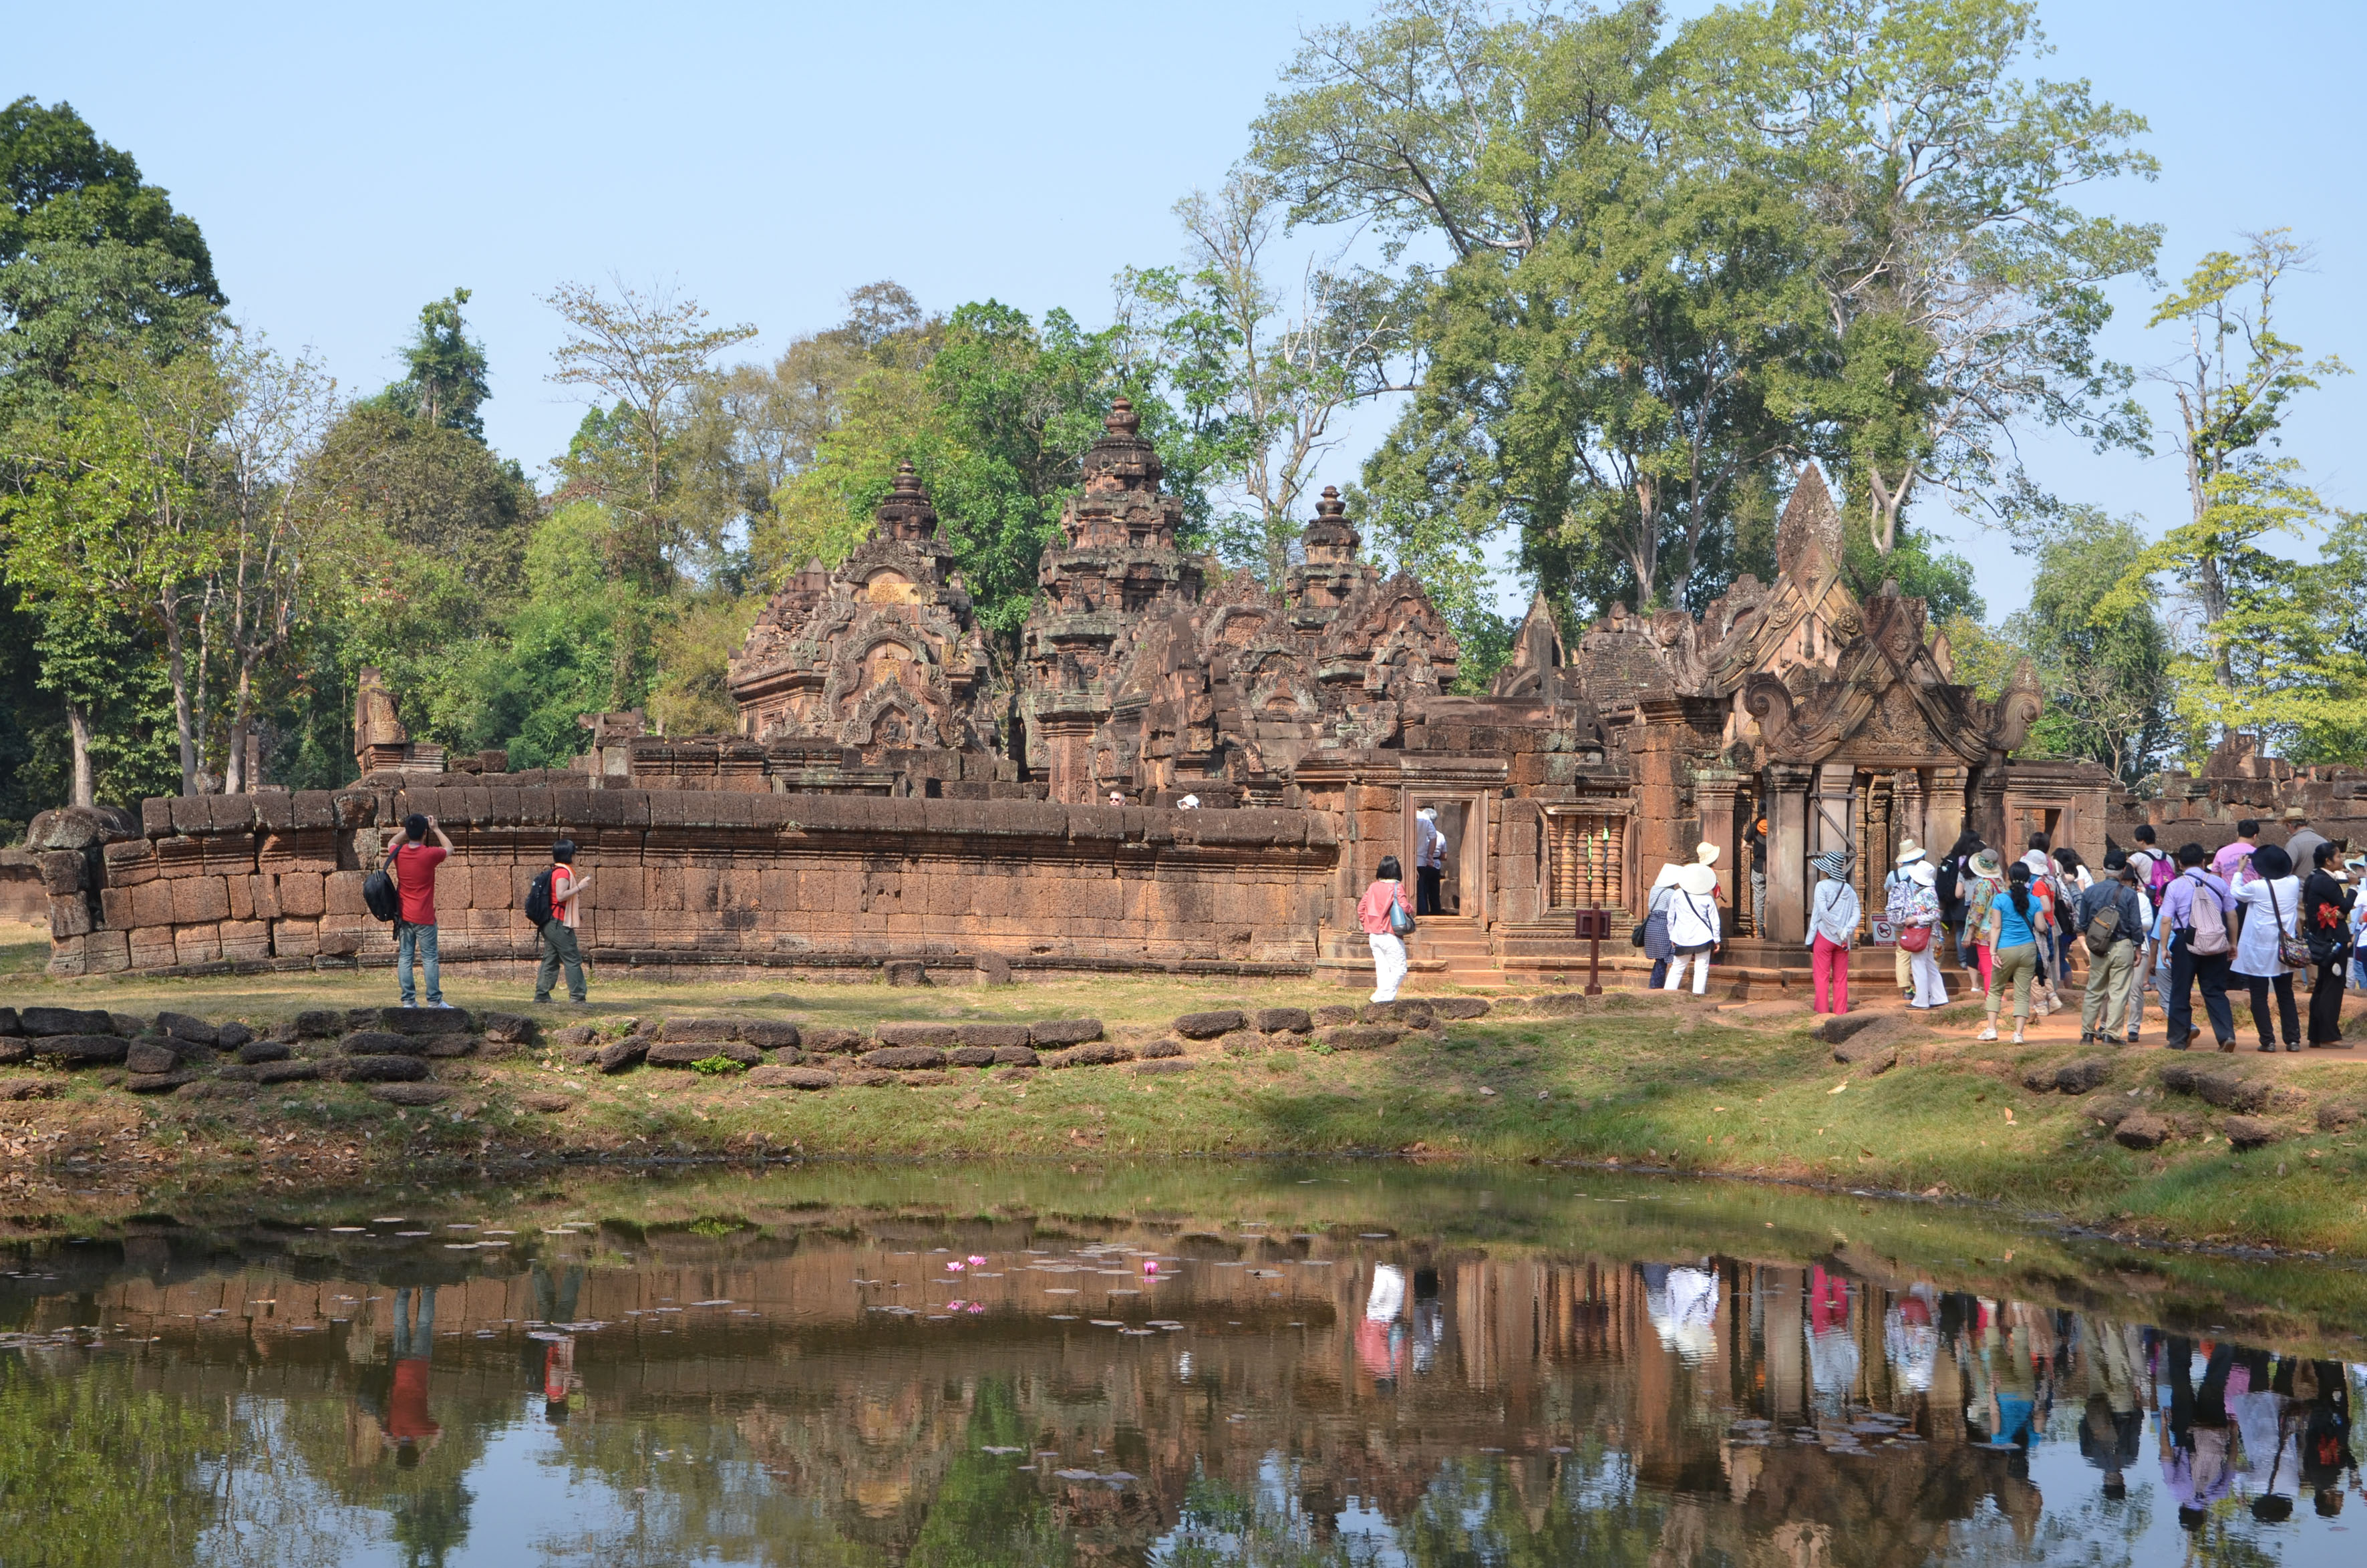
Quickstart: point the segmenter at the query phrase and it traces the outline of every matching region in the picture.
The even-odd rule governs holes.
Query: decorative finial
[[[1106,429],[1113,433],[1132,436],[1138,430],[1140,420],[1129,399],[1123,395],[1115,399],[1104,422]]]
[[[1318,517],[1323,518],[1338,518],[1344,517],[1346,507],[1341,499],[1336,486],[1326,485],[1315,508]]]
[[[900,462],[893,483],[894,492],[900,495],[915,496],[921,493],[921,483],[914,465],[908,460]]]

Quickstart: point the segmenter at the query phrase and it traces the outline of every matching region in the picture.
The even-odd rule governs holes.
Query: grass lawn
[[[2122,1051],[2110,1083],[2083,1096],[2029,1091],[2024,1069],[2078,1057],[2076,1021],[2054,1020],[2026,1047],[1973,1041],[1977,1009],[1960,1007],[1920,1032],[1896,1017],[1899,1063],[1878,1075],[1838,1064],[1796,1003],[1739,1008],[1616,992],[1566,1017],[1511,1006],[1376,1051],[1333,1051],[1308,1041],[1240,1056],[1195,1044],[1190,1073],[1150,1074],[1121,1064],[1006,1077],[954,1069],[944,1085],[761,1091],[731,1078],[646,1068],[609,1077],[545,1051],[441,1067],[465,1092],[434,1110],[398,1110],[345,1085],[289,1084],[248,1101],[135,1099],[90,1074],[56,1074],[57,1097],[0,1105],[0,1213],[104,1184],[266,1180],[288,1186],[354,1179],[391,1161],[490,1161],[531,1154],[1138,1158],[1184,1155],[1384,1152],[1433,1159],[1588,1161],[1969,1199],[2122,1233],[2280,1246],[2367,1257],[2359,1131],[2319,1131],[2321,1109],[2367,1104],[2360,1064],[2324,1055],[2197,1058],[2275,1080],[2266,1118],[2283,1136],[2264,1149],[2237,1154],[2219,1131],[2225,1113],[2156,1085],[2162,1051]],[[858,1028],[890,1019],[1029,1020],[1092,1014],[1120,1041],[1156,1039],[1176,1014],[1230,1006],[1319,1006],[1362,999],[1361,993],[1308,983],[1116,977],[982,988],[753,981],[688,985],[640,983],[627,971],[595,973],[593,1006],[539,1010],[545,1027],[587,1021],[620,1034],[630,1017],[744,1015]],[[166,1008],[266,1027],[303,1008],[392,1003],[387,971],[170,981],[53,981],[3,969],[5,1000],[151,1013]],[[2095,1107],[2132,1092],[2181,1128],[2159,1152],[2124,1150],[2092,1117]],[[478,982],[456,971],[447,996],[464,1007],[524,1010],[525,986]],[[564,1096],[566,1108],[537,1112],[520,1102],[534,1094]],[[0,964],[18,951],[0,935]]]

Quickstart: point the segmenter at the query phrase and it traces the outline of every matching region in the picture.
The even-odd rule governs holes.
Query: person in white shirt
[[[1664,988],[1671,993],[1680,989],[1689,959],[1694,963],[1693,994],[1705,994],[1709,968],[1722,937],[1722,926],[1717,900],[1716,875],[1710,867],[1697,862],[1679,868],[1676,895],[1668,903],[1668,933],[1673,954]]]
[[[2251,875],[2233,891],[2243,918],[2229,971],[2248,983],[2252,1015],[2262,1052],[2275,1051],[2275,1037],[2270,1015],[2269,994],[2273,987],[2287,1051],[2301,1051],[2299,1020],[2293,983],[2293,971],[2279,951],[2281,937],[2300,937],[2301,884],[2282,846],[2263,844],[2250,857]]]
[[[1416,915],[1443,915],[1442,885],[1445,844],[1444,835],[1437,826],[1437,808],[1426,806],[1416,812],[1415,868],[1417,872]]]
[[[1896,941],[1896,932],[1904,918],[1904,909],[1912,902],[1914,886],[1911,867],[1927,859],[1926,852],[1911,840],[1901,841],[1896,865],[1884,882],[1884,917],[1893,930],[1894,976],[1904,999],[1911,1003],[1916,991],[1910,953]]]

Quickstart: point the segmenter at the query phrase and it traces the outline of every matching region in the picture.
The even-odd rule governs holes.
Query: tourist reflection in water
[[[436,1287],[398,1287],[393,1293],[392,1334],[390,1358],[383,1381],[373,1378],[364,1390],[364,1399],[373,1406],[384,1438],[399,1468],[416,1468],[424,1449],[434,1447],[443,1429],[430,1415],[428,1405],[432,1345],[434,1340]]]

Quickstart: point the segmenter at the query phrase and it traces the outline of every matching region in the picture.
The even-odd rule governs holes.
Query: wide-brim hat
[[[1929,860],[1918,861],[1908,869],[1912,880],[1922,887],[1932,887],[1936,881],[1937,869]]]
[[[1899,868],[1906,868],[1926,858],[1926,852],[1911,840],[1903,840],[1900,845],[1896,863]]]
[[[2265,844],[2254,851],[2250,858],[2253,870],[2260,877],[2272,880],[2293,874],[2293,862],[2288,852],[2282,846]]]
[[[1706,864],[1695,862],[1678,869],[1677,882],[1681,889],[1689,894],[1699,896],[1711,894],[1717,886],[1716,874]]]
[[[2003,867],[1997,852],[1990,848],[1985,848],[1974,854],[1969,863],[1969,869],[1976,876],[1987,878],[2000,878],[2003,874]]]
[[[1674,863],[1663,863],[1651,884],[1651,891],[1656,892],[1677,883],[1679,880],[1679,867]]]
[[[1815,869],[1828,878],[1838,881],[1845,879],[1848,868],[1848,859],[1839,850],[1829,850],[1813,858],[1811,863]]]
[[[1720,854],[1719,846],[1712,843],[1704,841],[1696,846],[1696,863],[1705,866],[1714,865]]]

